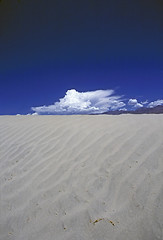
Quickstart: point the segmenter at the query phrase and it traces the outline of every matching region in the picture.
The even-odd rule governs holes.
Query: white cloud
[[[128,104],[129,105],[134,107],[135,108],[143,107],[143,104],[140,103],[136,100],[138,99],[129,99]]]
[[[31,109],[36,113],[39,114],[85,114],[102,113],[109,110],[115,110],[124,107],[126,104],[121,100],[121,96],[112,95],[114,94],[114,90],[100,90],[84,92],[79,92],[74,89],[72,89],[67,91],[65,96],[58,101],[51,105],[47,106],[32,107]]]
[[[128,104],[129,105],[133,105],[137,104],[137,99],[129,99]]]
[[[27,114],[30,115],[34,115],[35,116],[39,114],[36,112],[35,112],[31,114]]]
[[[127,111],[127,108],[121,108],[118,110],[123,111]]]
[[[150,108],[152,108],[159,105],[163,105],[163,100],[157,99],[159,100],[154,101],[149,103],[148,106]]]
[[[144,105],[148,103],[148,100],[144,100],[146,101],[142,101],[141,104]]]
[[[133,107],[139,107],[137,108],[142,107],[144,106],[140,103],[138,103]]]

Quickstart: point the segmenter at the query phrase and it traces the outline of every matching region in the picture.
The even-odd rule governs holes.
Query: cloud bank
[[[102,113],[111,110],[116,110],[121,108],[125,106],[126,105],[122,100],[122,96],[120,96],[114,95],[114,90],[100,90],[84,92],[79,92],[74,89],[71,89],[66,92],[65,96],[58,101],[51,105],[47,106],[43,106],[33,107],[31,108],[35,113],[40,114],[91,114]]]
[[[147,105],[149,106],[147,107],[152,108],[159,105],[163,105],[163,100],[159,99],[157,100],[152,102]]]
[[[121,110],[134,110],[138,108],[145,107],[151,108],[159,105],[163,105],[163,100],[161,99],[155,101],[149,102],[148,101],[148,100],[143,101],[139,101],[135,98],[126,99],[125,102],[122,98],[122,96],[116,95],[115,96],[115,91],[111,89],[107,90],[100,90],[83,92],[79,92],[75,89],[71,89],[66,92],[65,96],[52,104],[47,106],[45,105],[31,108],[34,113],[29,115],[35,115],[46,114],[57,115],[80,114],[96,114],[103,113],[108,111]]]

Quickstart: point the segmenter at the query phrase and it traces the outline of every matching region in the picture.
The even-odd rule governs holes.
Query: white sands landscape
[[[150,240],[163,239],[163,115],[126,115],[114,116],[101,115],[97,116],[0,116],[0,240],[113,240]]]

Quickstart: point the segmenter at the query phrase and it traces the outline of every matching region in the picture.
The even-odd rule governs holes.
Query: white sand
[[[110,116],[0,116],[0,240],[128,240],[150,240],[163,239],[163,115],[132,115]]]

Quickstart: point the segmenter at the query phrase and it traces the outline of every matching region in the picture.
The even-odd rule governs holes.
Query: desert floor
[[[91,116],[0,116],[0,240],[150,240],[163,239],[163,114],[158,115],[131,115],[109,116],[105,115]]]

